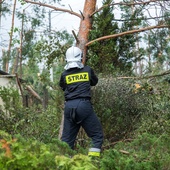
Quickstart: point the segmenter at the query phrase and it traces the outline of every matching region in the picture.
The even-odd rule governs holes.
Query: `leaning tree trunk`
[[[81,49],[83,50],[83,63],[85,63],[87,51],[86,43],[88,43],[88,39],[89,33],[92,27],[92,18],[91,14],[95,11],[96,5],[96,0],[85,0],[84,8],[83,11],[82,15],[82,19],[80,23],[80,26],[78,34],[78,41],[79,39],[77,46]]]

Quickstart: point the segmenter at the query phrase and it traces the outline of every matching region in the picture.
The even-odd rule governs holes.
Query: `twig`
[[[35,2],[30,0],[24,0],[25,2],[38,5],[40,6],[44,6],[55,10],[58,11],[66,12],[76,16],[80,18],[82,18],[80,14],[77,13],[66,9],[60,8],[47,4],[39,2]]]
[[[76,40],[77,44],[79,44],[79,41],[73,29],[72,32]]]
[[[142,77],[117,77],[117,79],[138,79],[136,80],[147,79],[157,77],[158,77],[170,74],[170,70],[166,71],[160,74],[148,76]]]
[[[110,143],[109,146],[104,146],[101,148],[105,149],[117,144],[117,143],[122,142],[128,142],[134,140],[132,139],[123,139],[125,140],[121,140],[114,142]]]

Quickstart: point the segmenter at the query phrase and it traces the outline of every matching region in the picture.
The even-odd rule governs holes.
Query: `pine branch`
[[[130,34],[132,34],[145,31],[153,29],[154,29],[158,28],[156,29],[163,28],[167,28],[170,26],[166,25],[155,25],[157,26],[152,26],[139,29],[133,30],[128,31],[116,34],[104,36],[91,41],[86,44],[86,46],[88,46],[95,42],[108,39],[119,37]]]

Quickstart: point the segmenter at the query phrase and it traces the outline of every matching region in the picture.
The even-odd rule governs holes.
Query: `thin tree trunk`
[[[13,74],[17,73],[18,69],[19,57],[19,48],[16,49],[17,52],[15,60],[13,67],[12,74]]]
[[[139,63],[138,61],[139,65],[139,76],[142,76],[143,70],[143,68],[142,59],[139,58]],[[139,43],[138,40],[136,45],[137,45],[136,49],[137,47],[137,51],[139,51]],[[139,57],[139,54],[138,52],[137,57]],[[137,34],[136,36],[138,36]]]
[[[147,49],[148,53],[148,60],[149,66],[149,70],[151,70],[151,60],[150,47],[150,32],[149,30],[148,37],[148,51]]]
[[[2,0],[0,0],[0,29],[1,27],[1,22],[2,10]]]
[[[2,49],[2,68],[5,72],[6,64],[6,57],[7,57],[4,49]]]
[[[6,68],[6,72],[10,71],[9,70],[9,63],[11,51],[11,47],[13,34],[14,22],[15,15],[16,3],[17,0],[14,0],[13,11],[12,18],[12,22],[10,36],[9,44],[8,49],[7,57]]]
[[[24,11],[23,9],[23,13],[22,16],[23,14],[22,19],[22,23],[20,35],[20,52],[19,50],[20,54],[20,78],[22,78],[22,51],[23,37],[23,33],[24,19]]]
[[[43,94],[44,92],[43,97],[43,108],[46,110],[48,106],[48,103],[49,97],[48,91],[45,85],[43,88]]]
[[[64,112],[62,115],[61,125],[60,123],[59,135],[58,137],[60,140],[62,135],[64,123]]]

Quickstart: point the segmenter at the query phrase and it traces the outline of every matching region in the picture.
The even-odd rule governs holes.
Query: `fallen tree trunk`
[[[37,99],[42,102],[43,102],[43,101],[39,95],[33,90],[31,86],[26,86],[26,89]]]

